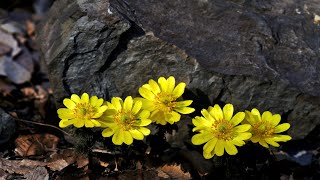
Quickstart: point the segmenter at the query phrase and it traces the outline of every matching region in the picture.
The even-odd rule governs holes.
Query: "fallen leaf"
[[[9,79],[14,83],[19,84],[26,83],[24,82],[30,81],[31,77],[31,73],[22,66],[19,64],[13,61],[12,61],[11,57],[3,56],[1,57],[0,55],[0,75],[5,76]]]
[[[28,20],[26,22],[26,27],[27,33],[29,36],[33,36],[35,32],[35,25],[32,21]]]
[[[12,48],[12,56],[15,56],[19,54],[21,50],[18,46],[18,43],[12,35],[7,33],[2,30],[0,30],[0,43],[4,44]]]
[[[27,180],[48,180],[49,178],[49,174],[46,168],[44,167],[38,167],[36,168],[32,171],[29,173],[24,175],[24,176],[26,179]]]
[[[191,176],[189,172],[186,172],[186,173],[181,170],[181,165],[176,165],[177,164],[173,165],[164,165],[164,166],[157,169],[158,171],[158,176],[165,178],[175,179],[179,179],[184,180],[191,179]]]
[[[15,153],[20,156],[25,156],[40,155],[44,155],[45,153],[55,151],[59,140],[59,138],[54,135],[50,134],[35,134],[33,135],[22,135],[18,137],[15,141],[16,148],[15,149]]]

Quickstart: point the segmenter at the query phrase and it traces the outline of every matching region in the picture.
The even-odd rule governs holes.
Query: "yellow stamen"
[[[173,97],[173,95],[165,92],[160,92],[162,93],[158,93],[155,99],[156,101],[155,105],[157,106],[155,107],[161,111],[166,112],[172,112],[176,105],[176,98]]]
[[[125,130],[133,129],[131,128],[134,126],[135,120],[136,119],[134,115],[131,111],[122,110],[120,111],[114,115],[113,115],[115,123],[122,129]]]
[[[227,140],[231,140],[234,136],[233,128],[233,124],[229,121],[222,119],[220,120],[215,121],[213,125],[212,126],[213,132],[215,137],[219,139]]]

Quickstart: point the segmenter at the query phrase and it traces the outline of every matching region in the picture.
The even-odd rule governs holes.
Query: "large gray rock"
[[[203,0],[199,1],[191,0],[186,2],[165,0],[153,2],[145,0],[124,2],[124,0],[112,1],[112,8],[108,0],[95,0],[61,1],[56,1],[47,18],[43,23],[38,39],[43,42],[41,48],[58,104],[71,94],[85,92],[109,99],[113,96],[124,97],[128,95],[138,96],[138,88],[152,78],[156,79],[160,76],[174,75],[177,80],[187,82],[190,92],[185,95],[194,99],[193,106],[199,110],[219,101],[234,104],[237,112],[256,107],[263,111],[267,110],[284,115],[283,119],[289,121],[292,125],[289,134],[296,139],[305,138],[320,122],[320,93],[316,90],[319,85],[319,62],[316,57],[319,52],[313,43],[316,36],[310,32],[314,29],[311,16],[300,6],[293,6],[302,12],[293,18],[287,10],[294,5],[287,6],[283,3],[274,4],[273,1],[263,4],[246,1],[246,3],[226,1],[219,1],[215,4]],[[183,120],[179,123],[179,127],[190,123],[190,118],[183,116]],[[292,24],[302,22],[304,30],[298,29]],[[307,5],[312,5],[312,1],[306,1]],[[312,8],[316,7],[311,7],[307,10],[313,13]],[[185,137],[185,133],[178,137]],[[277,13],[282,16],[277,17]]]

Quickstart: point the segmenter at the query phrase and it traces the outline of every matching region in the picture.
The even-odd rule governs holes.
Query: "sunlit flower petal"
[[[72,94],[71,96],[71,100],[75,102],[75,103],[79,103],[80,101],[80,97],[76,94]]]
[[[220,106],[218,104],[214,105],[215,106],[211,109],[212,110],[208,112],[213,116],[215,120],[222,120],[224,118],[223,115],[223,111],[222,111]]]
[[[132,144],[134,139],[139,140],[143,140],[144,136],[150,135],[150,130],[144,126],[149,125],[152,121],[149,119],[150,113],[148,110],[141,110],[142,104],[141,100],[133,99],[130,95],[123,101],[120,97],[115,97],[111,99],[111,103],[107,103],[108,108],[116,108],[114,109],[107,109],[104,115],[101,116],[98,121],[100,122],[102,127],[106,128],[102,133],[103,137],[108,137],[112,136],[112,142],[116,145],[120,145],[124,143],[128,145]]]
[[[63,100],[63,104],[69,109],[72,110],[76,107],[76,103],[71,100],[66,98],[66,99]]]
[[[279,125],[281,118],[282,117],[278,114],[272,115],[272,113],[268,111],[263,112],[261,117],[260,112],[256,109],[252,109],[252,111],[251,112],[247,111],[246,113],[246,117],[247,123],[251,124],[252,127],[250,131],[251,131],[253,135],[251,139],[252,143],[257,143],[257,142],[264,147],[269,148],[269,144],[275,147],[279,147],[280,145],[276,142],[285,142],[292,139],[291,138],[291,137],[287,135],[280,135],[276,133],[281,133],[288,130],[290,128],[290,124],[288,123],[284,123]]]
[[[142,104],[142,108],[151,112],[150,118],[154,123],[164,125],[168,123],[172,124],[179,121],[181,117],[180,113],[181,114],[189,114],[195,111],[195,108],[188,107],[192,102],[192,100],[178,101],[177,100],[184,92],[186,84],[182,82],[175,86],[175,79],[172,75],[167,79],[163,77],[160,77],[157,82],[153,80],[149,80],[147,84],[142,85],[139,89],[139,93],[144,98],[136,98],[136,100],[141,100]]]
[[[224,119],[226,120],[230,120],[232,118],[234,109],[232,104],[226,104],[223,109]]]
[[[63,100],[63,104],[68,108],[59,108],[57,111],[58,115],[62,122],[58,124],[60,125],[59,126],[63,128],[65,127],[73,124],[75,127],[80,128],[84,126],[88,128],[99,127],[101,126],[101,123],[100,123],[96,120],[101,117],[103,113],[107,110],[107,106],[106,105],[102,105],[103,103],[103,99],[99,99],[95,96],[89,98],[89,95],[87,93],[83,93],[81,97],[81,99],[78,95],[74,94],[71,95],[71,99],[66,98]]]
[[[203,148],[203,155],[205,159],[211,158],[215,155],[219,156],[223,155],[225,150],[229,155],[234,155],[238,153],[236,146],[242,146],[246,143],[244,141],[249,139],[253,135],[249,131],[252,126],[248,124],[242,125],[238,125],[245,117],[245,112],[239,112],[233,117],[233,105],[227,104],[221,109],[219,105],[210,106],[207,110],[203,109],[201,112],[203,117],[196,116],[192,121],[195,126],[192,131],[200,132],[192,137],[191,142],[195,145],[200,145],[206,143]]]

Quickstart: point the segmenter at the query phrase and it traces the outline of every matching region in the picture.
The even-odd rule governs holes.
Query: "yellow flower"
[[[186,84],[182,82],[175,86],[175,79],[172,75],[167,79],[161,76],[158,80],[158,83],[151,79],[148,83],[139,88],[139,93],[144,98],[137,98],[142,101],[143,105],[143,109],[149,110],[151,113],[150,119],[154,122],[158,124],[164,125],[168,123],[172,124],[179,121],[182,116],[178,113],[185,114],[189,114],[194,112],[195,108],[188,107],[192,102],[192,100],[178,101],[177,100],[184,92]]]
[[[149,119],[150,113],[149,111],[141,109],[142,105],[142,101],[133,101],[132,97],[128,96],[123,102],[121,98],[117,97],[112,97],[111,102],[107,102],[108,109],[100,119],[100,124],[101,122],[102,126],[107,128],[103,130],[102,135],[104,137],[109,137],[113,135],[112,142],[116,145],[120,145],[123,143],[129,145],[133,143],[133,139],[139,140],[143,140],[145,135],[146,136],[150,134],[150,130],[144,126],[149,125],[152,121]]]
[[[66,97],[63,101],[63,104],[68,108],[59,108],[57,111],[58,115],[61,120],[59,124],[60,127],[63,128],[73,124],[75,127],[80,128],[84,126],[87,127],[91,128],[96,126],[98,127],[101,125],[97,120],[103,113],[107,108],[107,106],[103,105],[104,100],[101,97],[99,100],[97,96],[92,96],[90,99],[88,94],[87,93],[83,93],[81,97],[81,98],[77,95],[76,94],[72,94],[70,99]]]
[[[216,104],[214,107],[209,106],[208,110],[204,109],[201,112],[203,116],[196,116],[192,121],[196,127],[192,129],[195,131],[200,132],[192,137],[191,141],[195,145],[200,145],[206,143],[203,148],[203,154],[204,158],[209,159],[213,157],[214,155],[221,156],[224,154],[224,150],[230,155],[235,155],[238,151],[236,146],[242,146],[245,144],[244,140],[248,140],[251,136],[251,133],[247,132],[251,126],[248,124],[242,125],[238,125],[245,117],[245,112],[239,112],[233,116],[234,109],[232,104],[226,104],[222,110],[220,106]]]
[[[250,111],[246,111],[246,120],[252,127],[251,131],[253,136],[252,136],[251,140],[253,143],[257,143],[257,142],[264,147],[268,148],[269,144],[275,147],[279,147],[280,145],[276,142],[285,142],[291,140],[291,136],[285,135],[277,134],[285,131],[289,129],[291,124],[287,123],[279,124],[281,117],[279,114],[272,115],[272,113],[268,111],[263,112],[262,116],[261,116],[259,111],[255,108]]]

